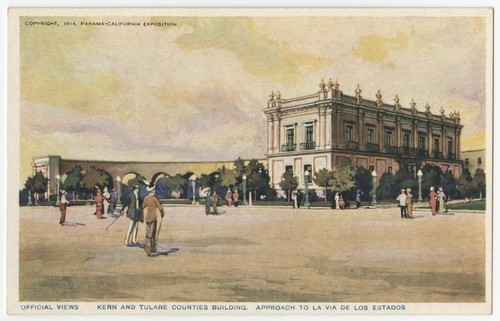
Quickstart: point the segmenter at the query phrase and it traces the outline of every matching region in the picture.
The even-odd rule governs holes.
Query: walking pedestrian
[[[339,201],[340,201],[340,197],[338,192],[337,191],[334,198],[335,202],[335,208],[336,210],[340,210],[340,206]]]
[[[232,193],[229,187],[226,194],[226,198],[228,207],[231,207],[232,201]]]
[[[102,196],[103,198],[103,216],[106,218],[109,210],[109,206],[110,194],[107,187],[104,187]]]
[[[139,222],[143,222],[143,214],[141,205],[141,201],[139,197],[139,185],[133,185],[133,192],[127,195],[124,206],[125,206],[121,211],[120,215],[123,216],[126,212],[126,216],[130,219],[127,234],[124,242],[126,246],[137,245],[137,234],[138,230]]]
[[[95,211],[98,220],[102,218],[103,200],[100,189],[97,189],[95,200],[96,204],[96,213]]]
[[[205,210],[206,216],[210,215],[211,214],[212,200],[210,190],[210,188],[208,188],[205,193]]]
[[[65,190],[62,190],[61,193],[59,209],[60,208],[61,215],[59,224],[62,225],[64,225],[66,216],[66,211],[68,204],[69,206],[69,202],[66,198],[66,194],[67,194]]]
[[[431,214],[434,216],[436,213],[436,208],[437,194],[434,190],[434,187],[431,186],[430,188],[429,201],[431,208]]]
[[[406,191],[406,204],[407,210],[406,208],[408,218],[413,219],[412,210],[412,202],[413,196],[411,192],[411,188],[407,188]]]
[[[215,190],[214,189],[212,196],[212,206],[214,213],[212,214],[217,215],[219,215],[217,208],[218,206],[218,202],[220,198],[218,194],[217,194]]]
[[[446,201],[447,199],[442,187],[439,187],[439,193],[438,191],[437,196],[439,203],[439,212],[442,213],[446,212],[447,210]]]
[[[403,218],[407,217],[406,206],[406,197],[405,190],[401,188],[401,192],[400,195],[395,199],[399,201],[400,212],[401,214],[401,218]]]
[[[234,194],[233,192],[234,206],[237,207],[238,207],[239,203],[239,194],[237,190],[235,188]]]
[[[295,190],[292,194],[292,202],[293,200],[292,204],[294,209],[297,208],[298,208],[297,192]]]
[[[301,205],[303,205],[303,198],[302,193],[299,189],[297,192],[297,208],[300,208]]]
[[[356,208],[359,208],[361,205],[361,195],[359,190],[358,189],[356,196]]]
[[[340,210],[344,210],[345,208],[345,203],[344,199],[342,195],[340,195],[338,202],[338,206]]]
[[[162,219],[165,214],[162,206],[158,199],[154,195],[155,190],[154,186],[150,187],[147,187],[148,195],[144,199],[142,203],[142,208],[145,212],[146,234],[145,245],[144,249],[149,257],[156,256],[158,255],[156,251],[157,241],[156,237],[157,233],[158,224],[157,217],[159,212]]]

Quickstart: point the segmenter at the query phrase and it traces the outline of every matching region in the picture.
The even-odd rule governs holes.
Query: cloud
[[[352,50],[352,56],[356,58],[360,58],[365,61],[383,65],[393,69],[395,68],[395,63],[391,61],[391,52],[396,51],[402,51],[409,47],[410,39],[414,36],[414,32],[408,33],[397,31],[395,35],[391,37],[375,34],[365,35],[360,37],[358,46],[354,47]]]
[[[296,52],[288,42],[274,40],[267,35],[258,31],[252,18],[213,18],[205,17],[195,19],[191,22],[192,32],[179,37],[177,41],[182,47],[188,50],[199,50],[207,48],[216,48],[225,50],[237,56],[242,65],[243,69],[253,75],[266,77],[272,80],[292,84],[299,81],[300,69],[306,67],[312,69],[317,69],[333,63],[333,59]]]
[[[363,98],[374,99],[378,89],[382,92],[383,100],[390,103],[397,93],[404,108],[414,98],[420,111],[427,101],[436,114],[442,105],[447,114],[455,109],[461,112],[464,140],[485,127],[485,86],[484,21],[465,17],[454,19],[433,18],[279,17],[238,18],[234,17],[171,17],[179,26],[174,28],[120,28],[90,27],[42,29],[21,28],[21,163],[28,165],[34,155],[53,154],[68,158],[115,160],[189,161],[198,160],[229,160],[238,158],[263,157],[266,150],[266,120],[261,110],[265,108],[270,91],[280,90],[284,99],[317,92],[319,80],[338,79],[344,94],[353,95],[358,82],[363,90]],[[483,145],[484,135],[469,144]]]

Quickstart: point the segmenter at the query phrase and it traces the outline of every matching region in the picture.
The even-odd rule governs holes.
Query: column
[[[326,146],[327,148],[331,148],[333,144],[332,137],[332,132],[333,122],[332,124],[333,117],[331,108],[329,108],[328,112],[327,110],[326,121]]]
[[[322,117],[321,125],[322,129],[321,136],[322,134],[322,149],[326,149],[325,148],[327,144],[327,130],[326,125],[327,127],[326,120],[326,113],[327,107],[325,106],[323,106],[321,111]]]
[[[432,127],[430,123],[427,123],[427,142],[428,140],[427,148],[430,155],[433,156],[433,145],[432,136],[433,138],[432,131]]]
[[[316,149],[318,149],[322,147],[323,145],[323,140],[324,138],[322,137],[323,123],[322,121],[323,117],[322,112],[322,108],[320,105],[318,108],[318,117],[319,121],[317,131],[315,129],[315,137]]]
[[[359,144],[361,150],[365,150],[366,146],[365,141],[366,134],[365,136],[365,130],[364,115],[363,111],[359,111],[358,109],[358,129],[357,140]]]
[[[395,121],[396,128],[395,129],[396,133],[395,134],[395,146],[398,147],[402,146],[401,139],[401,123],[399,119],[399,117],[397,117]]]
[[[456,129],[455,140],[456,149],[455,151],[457,159],[459,159],[460,155],[460,132],[461,132],[460,128],[458,128]]]
[[[274,148],[274,152],[280,152],[281,150],[281,145],[280,138],[282,129],[281,127],[279,114],[274,117],[274,124],[273,128],[274,138],[274,142],[273,140],[274,145],[273,150]]]
[[[267,131],[268,139],[268,153],[273,153],[274,149],[274,120],[272,115],[268,115],[268,133]]]

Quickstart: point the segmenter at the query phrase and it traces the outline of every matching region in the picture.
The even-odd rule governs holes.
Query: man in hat
[[[124,205],[124,207],[121,211],[120,215],[123,216],[126,212],[126,216],[130,219],[128,231],[125,240],[125,245],[130,247],[132,241],[133,244],[137,244],[137,237],[138,227],[139,221],[143,223],[143,216],[141,204],[141,201],[139,197],[139,185],[133,185],[133,192],[127,195]]]
[[[157,215],[159,210],[162,219],[165,216],[164,211],[162,206],[158,199],[154,196],[155,190],[154,186],[146,187],[149,193],[144,199],[142,204],[142,208],[145,209],[146,236],[146,240],[144,248],[148,256],[157,256],[156,249],[157,241],[156,237],[157,233]]]
[[[59,224],[62,225],[64,225],[66,216],[66,209],[69,203],[69,202],[66,198],[66,191],[62,189],[61,194],[60,202],[59,209],[60,207],[61,216]]]

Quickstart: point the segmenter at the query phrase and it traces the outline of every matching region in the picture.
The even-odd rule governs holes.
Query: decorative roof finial
[[[330,77],[329,79],[328,86],[330,90],[333,90],[334,84],[331,79]]]
[[[334,84],[335,91],[337,91],[339,87],[339,82],[338,84],[337,78]]]
[[[399,103],[400,101],[400,100],[397,94],[396,95],[394,99],[395,104],[394,106],[394,110],[396,111],[400,111],[401,107]]]
[[[445,113],[445,111],[443,107],[442,105],[441,108],[439,111],[440,112],[443,117]]]
[[[383,103],[382,98],[382,94],[381,96],[380,90],[378,90],[376,95],[377,101],[376,100],[377,107],[381,107]]]
[[[278,91],[275,98],[276,101],[281,101],[282,100],[281,97],[280,91]]]
[[[412,99],[410,103],[411,108],[410,109],[412,113],[412,114],[416,114],[417,110],[416,109],[416,103],[412,97]]]
[[[362,96],[361,95],[362,90],[360,88],[359,84],[358,84],[355,90],[357,103],[359,104],[361,100]]]
[[[430,109],[431,107],[428,102],[427,102],[425,106],[426,112],[428,114],[432,113],[430,111]]]
[[[322,79],[319,85],[320,89],[320,92],[324,92],[326,91],[325,87],[326,89],[326,85],[323,79]]]
[[[274,101],[274,97],[275,97],[273,90],[269,96],[269,101]]]

